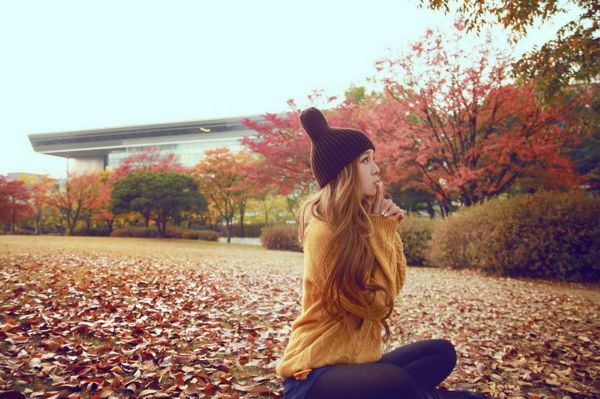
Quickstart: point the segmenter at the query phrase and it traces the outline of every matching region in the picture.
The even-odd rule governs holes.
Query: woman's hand
[[[372,214],[379,214],[391,219],[396,220],[399,222],[404,218],[404,212],[390,199],[383,199],[383,184],[384,183],[380,182],[376,185],[377,189],[375,196],[371,197],[367,197],[367,211]]]

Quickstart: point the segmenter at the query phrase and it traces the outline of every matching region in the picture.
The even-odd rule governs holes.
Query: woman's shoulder
[[[325,239],[333,233],[333,227],[326,221],[317,217],[313,217],[307,222],[306,233],[307,240],[309,237],[318,241]]]

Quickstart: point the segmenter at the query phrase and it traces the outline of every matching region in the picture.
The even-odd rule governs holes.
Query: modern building
[[[33,148],[36,152],[68,158],[68,172],[82,173],[119,167],[122,160],[136,153],[155,147],[163,154],[174,153],[182,165],[194,166],[203,158],[204,150],[227,146],[233,153],[245,149],[239,140],[243,137],[256,137],[256,132],[244,126],[240,121],[245,118],[260,122],[264,121],[263,116],[255,115],[244,117],[236,117],[186,122],[144,125],[90,130],[34,134],[28,136]]]

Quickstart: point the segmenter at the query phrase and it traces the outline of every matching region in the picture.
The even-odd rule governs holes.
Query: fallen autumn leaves
[[[106,241],[64,237],[64,240],[24,237],[18,239],[0,237],[0,243],[10,242],[0,256],[0,390],[22,391],[29,397],[75,397],[108,398],[113,397],[282,398],[282,383],[273,371],[289,336],[290,326],[300,310],[302,269],[301,254],[222,244],[189,243],[183,248],[165,240],[110,239],[111,244],[120,243],[121,247],[101,249]],[[570,286],[481,276],[464,271],[410,268],[407,283],[399,298],[390,324],[395,338],[392,347],[426,338],[446,338],[455,344],[459,357],[457,367],[442,385],[450,389],[475,389],[499,398],[590,398],[599,394],[598,335],[598,290],[566,290]],[[74,248],[57,253],[66,240],[85,242],[85,248]]]

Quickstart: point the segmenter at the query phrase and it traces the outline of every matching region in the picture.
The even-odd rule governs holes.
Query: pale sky
[[[29,134],[197,120],[288,111],[287,100],[294,97],[300,107],[307,103],[306,96],[314,90],[323,90],[328,95],[342,96],[350,84],[366,85],[366,77],[375,75],[374,62],[404,48],[422,36],[427,27],[449,30],[455,16],[417,8],[418,0],[320,1],[309,0],[237,1],[123,1],[3,0],[0,4],[0,46],[2,57],[0,64],[0,175],[12,172],[47,173],[55,177],[66,177],[66,159],[34,152],[28,139]],[[516,56],[552,38],[557,29],[578,15],[575,10],[533,29],[515,48]],[[498,38],[503,30],[496,28]]]

